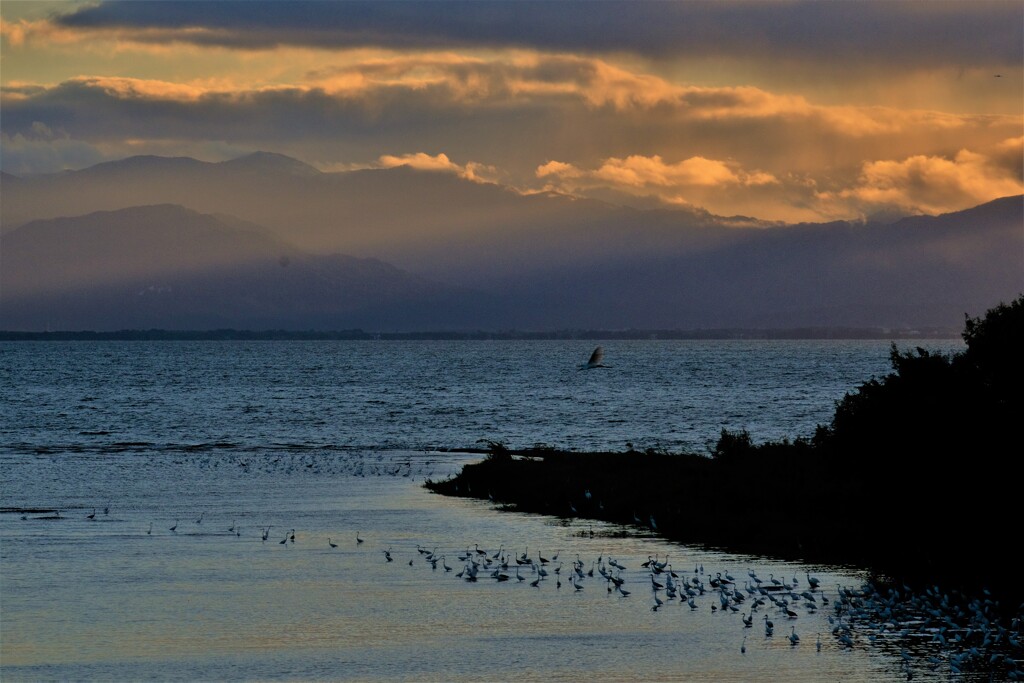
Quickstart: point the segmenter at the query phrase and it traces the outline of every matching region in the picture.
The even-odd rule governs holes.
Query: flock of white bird
[[[759,577],[752,568],[740,581],[727,571],[706,573],[701,563],[691,572],[676,572],[667,557],[651,556],[639,564],[639,575],[614,558],[601,555],[587,564],[577,553],[567,566],[559,551],[548,558],[539,553],[532,558],[527,548],[517,555],[502,546],[492,553],[475,545],[451,553],[460,571],[449,564],[448,553],[417,545],[407,565],[423,564],[467,582],[485,581],[526,583],[534,589],[547,582],[579,592],[592,580],[603,582],[605,590],[626,599],[648,584],[654,613],[674,602],[695,612],[705,606],[713,613],[740,613],[744,630],[763,625],[765,639],[775,636],[775,619],[790,626],[785,637],[794,648],[802,642],[796,626],[800,611],[810,614],[832,607],[827,620],[838,646],[854,648],[860,640],[889,651],[900,643],[929,644],[927,655],[915,657],[902,645],[899,650],[900,666],[908,681],[914,678],[916,664],[935,672],[945,666],[952,675],[981,670],[989,673],[992,680],[1024,681],[1024,604],[1006,627],[1001,621],[1003,613],[992,596],[974,600],[958,599],[933,587],[917,593],[906,587],[881,589],[869,583],[855,589],[837,585],[831,601],[818,578],[805,571],[805,584],[794,574],[793,578]],[[296,543],[296,529],[290,528],[276,544],[285,545]],[[385,563],[396,562],[393,548],[382,550]],[[273,526],[260,527],[261,541],[268,542]],[[240,537],[243,529],[233,521],[227,532]],[[744,633],[739,652],[746,654],[747,637]],[[823,643],[818,632],[814,645],[819,652]],[[193,524],[202,526],[205,513],[200,513]],[[355,543],[359,547],[366,541],[356,532]],[[167,529],[177,534],[180,519]],[[337,549],[339,544],[329,537],[328,548]],[[96,509],[85,518],[95,521]],[[151,522],[145,534],[154,532]]]
[[[957,600],[934,587],[916,595],[909,588],[882,590],[869,583],[855,589],[837,585],[831,599],[818,578],[805,571],[803,582],[796,574],[791,578],[761,577],[751,568],[739,580],[728,571],[709,573],[699,563],[691,572],[674,570],[667,557],[649,557],[633,572],[621,561],[601,555],[588,563],[577,555],[566,562],[559,553],[531,556],[528,548],[517,554],[500,547],[492,553],[476,544],[459,551],[440,551],[417,545],[411,558],[398,558],[393,548],[383,550],[384,561],[425,565],[464,581],[518,582],[539,589],[546,582],[561,590],[583,591],[590,582],[625,599],[640,590],[649,590],[652,612],[667,609],[674,603],[693,611],[707,609],[714,613],[740,613],[743,637],[739,652],[745,655],[748,629],[763,627],[764,638],[773,638],[779,621],[783,629],[781,634],[795,649],[802,641],[797,629],[798,617],[828,610],[827,622],[837,646],[845,648],[868,645],[898,654],[900,670],[911,681],[917,668],[960,674],[968,671],[983,672],[992,680],[1024,680],[1021,614],[1010,619],[1009,626],[1002,625],[997,603],[989,597],[970,601]],[[821,632],[816,634],[814,648],[822,650]]]
[[[829,609],[827,620],[832,636],[840,647],[871,646],[898,654],[902,672],[912,681],[917,667],[954,674],[983,671],[990,680],[1024,681],[1024,605],[1004,624],[1007,612],[989,595],[972,599],[942,592],[937,586],[916,592],[907,587],[881,588],[870,582],[856,589],[837,585],[834,592],[825,591],[819,579],[804,571],[803,582],[795,573],[791,578],[761,577],[751,568],[738,579],[728,571],[706,572],[700,563],[691,571],[675,570],[668,557],[650,556],[635,571],[619,560],[601,555],[587,563],[577,554],[566,562],[561,553],[531,555],[528,548],[517,554],[502,547],[490,552],[476,545],[441,552],[418,545],[400,558],[393,548],[382,549],[383,562],[426,566],[463,581],[516,582],[537,589],[552,582],[557,590],[583,591],[589,584],[601,585],[607,593],[628,599],[638,591],[649,591],[651,611],[659,612],[674,603],[691,611],[706,609],[713,613],[740,613],[743,635],[740,652],[745,655],[748,629],[763,627],[764,638],[774,638],[777,620],[784,627],[781,635],[795,648],[802,642],[797,627],[799,616]],[[282,545],[296,544],[296,530],[291,528],[275,543]],[[272,526],[259,527],[261,541],[270,542]],[[243,528],[233,521],[227,532],[240,538]],[[195,527],[203,526],[205,512],[193,520]],[[365,540],[356,532],[354,545],[361,548]],[[340,545],[329,537],[326,545],[333,551]],[[180,519],[166,529],[177,535]],[[36,519],[63,519],[58,512]],[[816,633],[815,648],[822,649],[821,633]],[[95,508],[85,519],[96,521]],[[144,533],[153,534],[152,522]],[[102,512],[109,515],[109,505]]]

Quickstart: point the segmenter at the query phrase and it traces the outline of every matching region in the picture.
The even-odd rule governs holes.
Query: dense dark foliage
[[[838,402],[833,420],[810,438],[754,445],[748,434],[723,431],[711,456],[655,452],[569,453],[549,449],[513,451],[494,443],[491,456],[448,481],[427,483],[431,489],[447,494],[490,498],[525,510],[565,516],[582,516],[652,527],[665,536],[686,542],[805,560],[859,565],[905,581],[942,582],[966,588],[989,587],[1016,601],[1021,597],[1020,579],[1005,563],[1022,548],[1020,437],[1024,373],[1024,296],[965,323],[966,350],[948,357],[926,351],[891,352],[892,373],[866,382]]]

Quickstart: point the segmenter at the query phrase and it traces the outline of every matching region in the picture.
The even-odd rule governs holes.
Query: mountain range
[[[325,173],[285,155],[259,153],[226,162],[210,163],[188,158],[135,157],[75,171],[24,178],[2,173],[0,184],[0,329],[240,328],[420,330],[480,329],[659,328],[842,326],[906,328],[923,326],[960,327],[965,313],[975,315],[1024,291],[1024,197],[1008,197],[953,214],[908,217],[889,223],[855,222],[784,225],[741,216],[721,217],[696,209],[638,209],[552,193],[528,193],[447,173],[400,167]]]

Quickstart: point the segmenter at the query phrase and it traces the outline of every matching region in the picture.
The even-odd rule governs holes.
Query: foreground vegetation
[[[967,589],[989,588],[1015,604],[1024,596],[1022,582],[1010,560],[1024,547],[1020,431],[1024,414],[1024,299],[1023,295],[1008,305],[1001,304],[978,319],[967,319],[963,335],[967,350],[950,356],[925,351],[891,352],[892,373],[866,382],[838,402],[832,422],[808,438],[755,445],[747,434],[723,431],[712,455],[658,452],[580,453],[543,449],[511,450],[492,442],[486,460],[466,467],[452,480],[426,483],[431,490],[449,495],[489,498],[523,511],[592,518],[649,527],[668,538],[688,543],[813,562],[852,564],[910,583],[941,583]]]

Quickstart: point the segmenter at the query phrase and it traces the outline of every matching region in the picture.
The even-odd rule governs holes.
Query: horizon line
[[[664,328],[529,330],[431,330],[409,331],[366,331],[360,328],[333,330],[301,330],[269,329],[259,330],[220,328],[201,330],[147,329],[38,331],[0,330],[0,341],[306,341],[335,340],[351,341],[458,340],[474,341],[505,340],[537,341],[608,340],[638,341],[643,340],[838,340],[956,339],[961,337],[961,329],[933,326],[896,328],[873,326],[799,326],[780,328],[706,328],[672,329]]]

